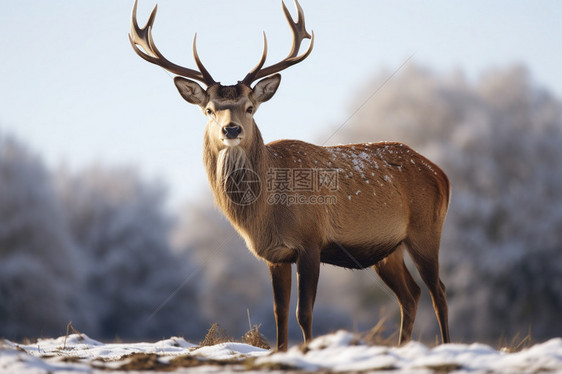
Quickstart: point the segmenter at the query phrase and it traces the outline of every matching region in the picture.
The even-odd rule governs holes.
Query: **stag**
[[[144,59],[176,75],[174,82],[181,96],[188,102],[199,106],[207,118],[204,140],[204,163],[215,201],[242,237],[253,254],[267,263],[271,276],[277,332],[277,350],[286,350],[288,342],[288,323],[292,264],[296,263],[298,290],[297,318],[306,343],[312,339],[312,315],[321,262],[355,270],[373,267],[382,280],[396,294],[401,313],[399,344],[410,340],[421,291],[404,263],[404,251],[409,254],[429,291],[440,328],[443,343],[449,342],[445,285],[440,281],[438,255],[442,228],[449,203],[450,187],[446,174],[436,165],[404,144],[392,142],[329,146],[319,146],[296,140],[280,140],[265,144],[254,119],[258,107],[274,95],[282,79],[279,72],[306,59],[312,51],[315,34],[307,32],[302,8],[296,0],[297,22],[293,18],[283,2],[283,10],[293,33],[293,45],[287,57],[280,62],[264,67],[267,55],[267,40],[264,32],[264,47],[260,62],[236,85],[223,85],[213,79],[199,58],[194,37],[193,52],[197,70],[177,65],[167,60],[156,47],[151,32],[156,14],[157,6],[152,12],[144,28],[139,27],[136,18],[137,4],[135,0],[132,15],[130,41],[136,53]],[[306,39],[311,39],[305,52],[299,55],[301,44]]]

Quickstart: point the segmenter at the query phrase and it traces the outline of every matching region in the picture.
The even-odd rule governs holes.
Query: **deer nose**
[[[241,132],[242,130],[240,126],[232,124],[230,124],[222,128],[222,131],[224,135],[225,135],[227,139],[236,139]]]

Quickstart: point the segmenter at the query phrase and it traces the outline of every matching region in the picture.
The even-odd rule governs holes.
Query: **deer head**
[[[137,1],[136,0],[132,11],[131,30],[129,38],[136,53],[145,60],[157,65],[176,75],[174,82],[181,96],[188,102],[199,106],[207,118],[207,133],[211,138],[211,142],[219,149],[226,147],[247,146],[255,137],[257,130],[253,117],[260,104],[272,98],[278,88],[281,78],[279,72],[304,60],[312,51],[314,39],[314,33],[310,34],[306,31],[303,11],[297,0],[294,1],[298,12],[296,23],[292,18],[287,8],[283,2],[283,10],[293,33],[293,45],[287,57],[281,61],[267,67],[263,67],[267,57],[267,39],[264,32],[264,44],[263,51],[260,61],[244,78],[235,85],[223,85],[214,80],[201,61],[198,55],[196,45],[196,34],[193,41],[193,54],[198,70],[188,68],[174,64],[165,58],[155,45],[151,32],[156,15],[157,5],[153,10],[145,26],[141,29],[136,21]],[[305,53],[298,55],[303,39],[310,39],[310,44]],[[206,89],[200,86],[195,80],[204,83]],[[260,80],[252,87],[253,82],[261,78],[265,78]]]

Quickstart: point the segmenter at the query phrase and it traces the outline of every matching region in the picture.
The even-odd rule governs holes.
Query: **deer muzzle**
[[[242,132],[242,128],[240,126],[236,125],[229,125],[222,128],[222,131],[226,139],[237,139],[241,132]]]

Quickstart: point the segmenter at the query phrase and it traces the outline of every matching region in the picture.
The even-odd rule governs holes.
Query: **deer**
[[[288,350],[288,323],[292,276],[292,264],[296,264],[298,298],[296,314],[305,344],[311,341],[313,314],[321,263],[352,269],[372,268],[395,295],[399,305],[401,318],[398,345],[410,341],[421,290],[405,265],[404,252],[408,253],[429,291],[440,330],[442,343],[450,343],[446,289],[439,275],[439,252],[441,233],[450,201],[450,184],[447,176],[438,166],[403,143],[383,142],[328,146],[320,146],[297,140],[279,140],[266,144],[253,117],[260,105],[273,97],[280,84],[282,71],[305,60],[311,53],[314,43],[314,34],[306,30],[303,10],[296,0],[297,18],[295,22],[283,1],[282,8],[293,35],[292,47],[286,58],[264,68],[267,55],[267,37],[263,33],[263,51],[258,64],[240,81],[233,85],[224,85],[214,80],[199,58],[196,47],[197,33],[193,40],[193,54],[197,70],[181,66],[167,60],[157,48],[151,33],[157,10],[155,6],[145,26],[141,29],[137,22],[137,0],[134,1],[129,38],[134,50],[141,58],[174,74],[174,83],[182,98],[200,108],[207,119],[204,135],[203,161],[215,202],[245,241],[249,251],[267,264],[271,278],[278,351]],[[299,198],[290,202],[279,198],[296,191],[298,186]],[[305,38],[309,40],[308,48],[300,54],[301,45]]]

